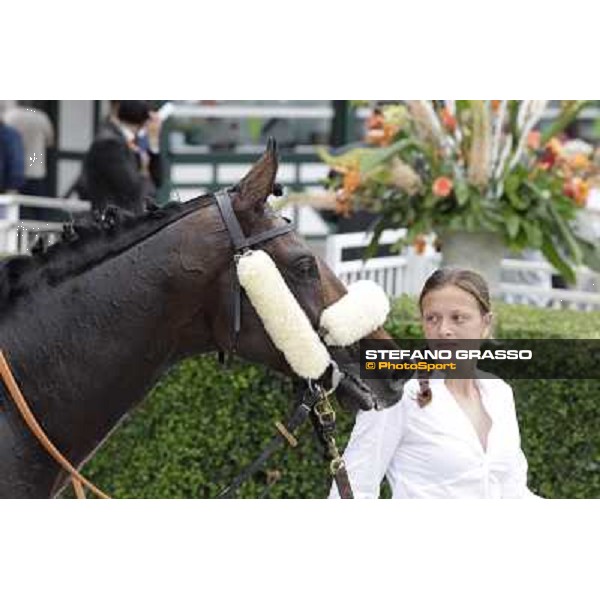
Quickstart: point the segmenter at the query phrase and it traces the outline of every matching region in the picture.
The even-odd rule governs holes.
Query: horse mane
[[[0,261],[0,310],[5,309],[18,297],[28,293],[43,283],[54,286],[93,267],[141,242],[173,222],[211,202],[213,196],[205,195],[184,203],[172,202],[160,207],[152,204],[148,205],[144,213],[137,215],[110,205],[106,210],[93,212],[64,223],[60,240],[46,247],[40,238],[32,248],[32,255],[16,256]]]

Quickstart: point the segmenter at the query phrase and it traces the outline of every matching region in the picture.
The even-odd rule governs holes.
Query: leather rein
[[[218,497],[231,497],[238,487],[254,473],[280,445],[287,443],[294,448],[298,443],[293,433],[310,416],[320,442],[325,450],[326,457],[330,459],[330,471],[336,482],[341,497],[351,499],[353,495],[343,461],[338,451],[333,435],[335,431],[335,414],[328,398],[338,385],[342,375],[334,363],[331,376],[332,388],[326,391],[320,382],[309,381],[296,389],[297,400],[292,414],[285,424],[276,421],[277,435],[258,458],[246,469]],[[287,219],[285,224],[251,236],[245,235],[234,211],[229,192],[221,189],[213,195],[230,236],[234,251],[233,275],[232,279],[233,309],[230,355],[236,352],[241,325],[241,289],[234,265],[238,258],[257,245],[294,231],[294,225]],[[16,381],[4,352],[0,349],[0,375],[12,399],[28,428],[47,452],[69,476],[77,498],[86,499],[86,490],[105,500],[111,498],[85,478],[58,449],[50,440],[34,415]]]

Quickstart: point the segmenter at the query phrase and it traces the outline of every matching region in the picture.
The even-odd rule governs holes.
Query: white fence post
[[[438,268],[441,258],[428,247],[423,254],[417,254],[414,249],[410,248],[406,250],[406,254],[407,266],[406,271],[407,275],[406,282],[406,286],[403,293],[415,296],[419,295],[424,284],[427,279],[436,268]]]
[[[10,254],[18,253],[18,240],[19,206],[17,198],[12,195],[4,195],[0,197],[3,201],[3,214],[2,221],[3,219],[1,234],[2,236],[0,250],[5,253]]]
[[[29,252],[30,241],[37,235],[44,236],[50,243],[55,240],[62,230],[62,223],[31,220],[20,220],[19,215],[20,206],[48,208],[70,212],[84,212],[90,210],[90,203],[85,201],[20,195],[0,195],[0,254],[23,254]]]

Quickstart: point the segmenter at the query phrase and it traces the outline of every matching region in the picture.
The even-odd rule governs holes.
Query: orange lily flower
[[[541,134],[538,130],[534,130],[529,132],[527,136],[527,145],[530,149],[534,150],[538,150],[541,145]]]
[[[427,246],[427,242],[424,235],[418,235],[415,239],[413,243],[413,247],[417,255],[423,255],[425,251]]]
[[[590,161],[586,155],[580,154],[576,154],[568,159],[569,166],[576,170],[583,170],[588,169],[590,165]]]
[[[382,113],[379,109],[375,109],[371,115],[367,119],[366,125],[368,129],[379,129],[383,128],[384,124],[384,118]]]
[[[437,196],[443,198],[449,196],[452,191],[453,187],[453,183],[451,179],[447,177],[441,176],[436,179],[433,183],[432,188],[433,193]]]
[[[563,187],[563,193],[574,200],[575,204],[579,207],[585,207],[589,193],[589,184],[578,177],[576,177],[571,180],[566,182]]]
[[[457,124],[457,119],[452,114],[447,107],[444,107],[441,112],[441,118],[443,126],[450,132],[454,132],[456,128]]]
[[[559,156],[562,152],[562,145],[560,141],[555,137],[554,137],[549,140],[549,141],[546,146],[554,156]]]
[[[354,193],[359,186],[361,182],[360,177],[360,173],[358,168],[352,168],[348,169],[344,175],[343,184],[343,191],[345,195],[350,196]]]

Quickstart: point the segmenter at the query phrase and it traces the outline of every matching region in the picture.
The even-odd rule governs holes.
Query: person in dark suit
[[[151,113],[148,102],[136,100],[123,100],[118,102],[118,110],[105,122],[84,158],[82,172],[77,188],[80,198],[92,201],[92,210],[102,210],[109,205],[114,205],[138,214],[144,211],[147,201],[155,199],[160,182],[161,167],[158,149],[158,140],[160,125],[157,115]],[[147,141],[140,143],[140,134],[145,130]]]

